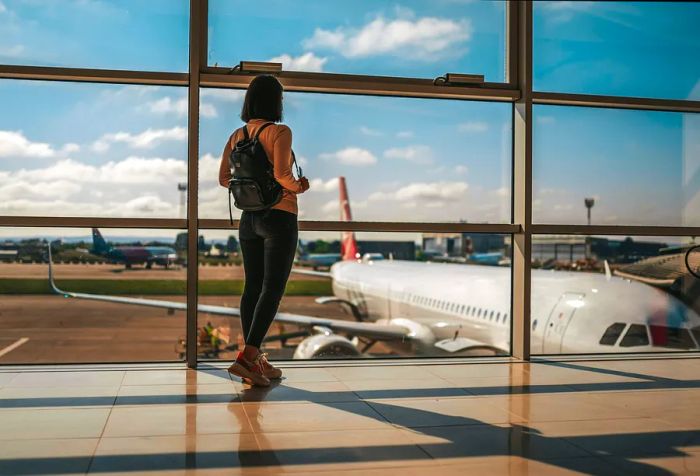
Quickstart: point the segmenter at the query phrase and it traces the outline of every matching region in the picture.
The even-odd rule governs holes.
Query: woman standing
[[[279,123],[282,119],[283,88],[277,79],[270,75],[260,75],[251,81],[244,100],[241,116],[250,137],[258,137],[268,158],[272,164],[275,178],[283,188],[281,200],[270,208],[259,211],[243,211],[240,219],[239,238],[245,273],[245,283],[240,305],[240,312],[245,345],[227,371],[253,385],[270,386],[270,379],[279,379],[283,373],[269,363],[265,354],[260,352],[261,343],[277,312],[293,262],[297,246],[298,235],[297,216],[297,195],[309,189],[309,181],[304,176],[297,180],[292,173],[292,134],[290,128]],[[221,185],[228,188],[231,177],[229,158],[236,143],[244,138],[243,130],[239,129],[231,135],[225,146],[220,164],[219,181]]]

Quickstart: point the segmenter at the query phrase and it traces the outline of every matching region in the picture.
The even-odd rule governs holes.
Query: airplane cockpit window
[[[652,342],[654,346],[676,349],[692,349],[696,348],[696,345],[692,338],[688,329],[655,325],[649,325]]]
[[[697,327],[693,327],[691,330],[692,335],[694,336],[697,343],[700,344],[700,326],[695,326]]]
[[[619,345],[622,347],[626,347],[643,346],[649,345],[649,339],[646,326],[638,324],[632,324],[623,338]]]
[[[614,345],[627,324],[621,323],[614,323],[608,327],[598,343],[604,345]]]

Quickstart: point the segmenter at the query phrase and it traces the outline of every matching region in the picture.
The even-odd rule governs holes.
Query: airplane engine
[[[297,359],[334,358],[339,359],[357,357],[361,355],[360,351],[355,346],[351,341],[342,336],[334,334],[317,334],[306,338],[298,345],[292,358]]]

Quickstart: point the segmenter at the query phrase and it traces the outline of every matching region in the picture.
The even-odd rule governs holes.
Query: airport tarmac
[[[0,299],[0,352],[19,343],[16,347],[0,356],[0,364],[27,363],[117,362],[168,361],[179,359],[176,349],[177,340],[185,336],[185,313],[179,311],[169,316],[166,310],[111,303],[69,299],[53,295],[31,295],[5,296]],[[283,299],[280,311],[291,312],[340,319],[353,319],[337,305],[321,305],[314,303],[314,296],[288,296]],[[230,326],[232,340],[241,332],[239,319],[201,314],[199,326],[210,322],[215,326]],[[200,303],[238,307],[241,296],[201,296]],[[291,358],[294,348],[280,349],[278,344],[272,344],[267,349],[272,359]],[[185,296],[156,296],[157,299],[185,302]],[[371,353],[386,355],[387,349],[377,344]],[[220,354],[220,359],[233,359],[233,351]],[[270,334],[276,331],[274,323]]]
[[[127,269],[123,265],[107,264],[69,264],[57,263],[53,265],[56,279],[87,279],[91,278],[100,279],[186,279],[186,268],[179,266],[167,269],[156,265],[150,269],[140,266]],[[40,263],[25,264],[15,263],[0,263],[0,278],[47,278],[48,265]],[[207,265],[199,267],[199,279],[207,280],[244,279],[243,266],[215,266]],[[323,280],[324,278],[298,274],[294,274],[294,279],[311,280]]]

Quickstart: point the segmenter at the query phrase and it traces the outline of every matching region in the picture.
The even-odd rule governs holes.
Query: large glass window
[[[417,0],[407,0],[400,2],[367,0],[348,2],[329,2],[321,0],[298,2],[275,0],[255,3],[241,0],[209,0],[209,65],[230,67],[242,60],[281,62],[285,70],[431,78],[450,72],[484,74],[486,81],[505,82],[505,2],[425,2]]]
[[[427,233],[301,232],[294,265],[278,315],[262,346],[275,359],[306,359],[335,358],[505,355],[510,349],[510,306],[511,272],[510,237],[506,235],[462,233],[441,234]],[[218,308],[199,313],[199,358],[231,360],[245,340],[239,315],[240,300],[245,281],[238,233],[227,230],[201,230],[199,257],[199,299],[201,304]],[[343,259],[346,243],[354,239],[358,259]],[[378,336],[374,332],[379,323],[395,329],[395,334]],[[307,317],[319,322],[300,324],[298,320]]]
[[[0,102],[3,106],[0,116],[0,215],[123,217],[185,217],[184,191],[179,191],[178,184],[186,185],[187,177],[187,92],[186,88],[1,80],[0,85]]]
[[[338,177],[345,177],[351,205],[353,219],[381,221],[455,221],[510,223],[512,106],[508,104],[419,99],[285,93],[285,121],[292,129],[294,151],[304,174],[311,180],[311,189],[298,198],[301,220],[339,220]],[[228,218],[227,193],[218,183],[218,172],[222,149],[234,129],[242,125],[238,117],[244,92],[203,89],[202,94],[202,111],[200,171],[200,216],[208,218]]]
[[[699,351],[698,343],[691,338],[691,330],[700,325],[700,281],[691,275],[685,264],[686,254],[694,255],[693,248],[699,241],[689,237],[655,237],[535,235],[532,243],[534,260],[532,274],[532,354],[557,354],[643,352],[663,352],[685,350]],[[573,248],[582,250],[581,254],[568,253]],[[551,246],[558,243],[556,250]],[[606,266],[611,270],[606,274]]]
[[[189,2],[185,0],[102,0],[98,1],[72,0],[4,0],[0,5],[0,64],[158,71],[186,71],[188,63],[188,28]]]
[[[696,2],[599,2],[577,1],[534,2],[533,77],[535,90],[542,91],[700,100],[700,62],[694,59],[700,57],[700,32],[697,27],[700,17],[700,4]]]
[[[592,199],[590,211],[592,225],[641,225],[700,226],[700,115],[679,113],[538,105],[534,107],[533,146],[533,222],[540,223],[585,224],[588,220],[588,207],[585,200]]]
[[[0,364],[46,363],[176,361],[184,358],[182,339],[185,334],[186,234],[178,230],[158,229],[22,228],[0,228],[0,348],[5,349],[0,358]],[[135,305],[144,298],[172,303],[172,307]],[[51,246],[52,270],[56,289],[52,289],[49,271],[49,246]],[[96,300],[74,297],[73,293],[95,294]]]

